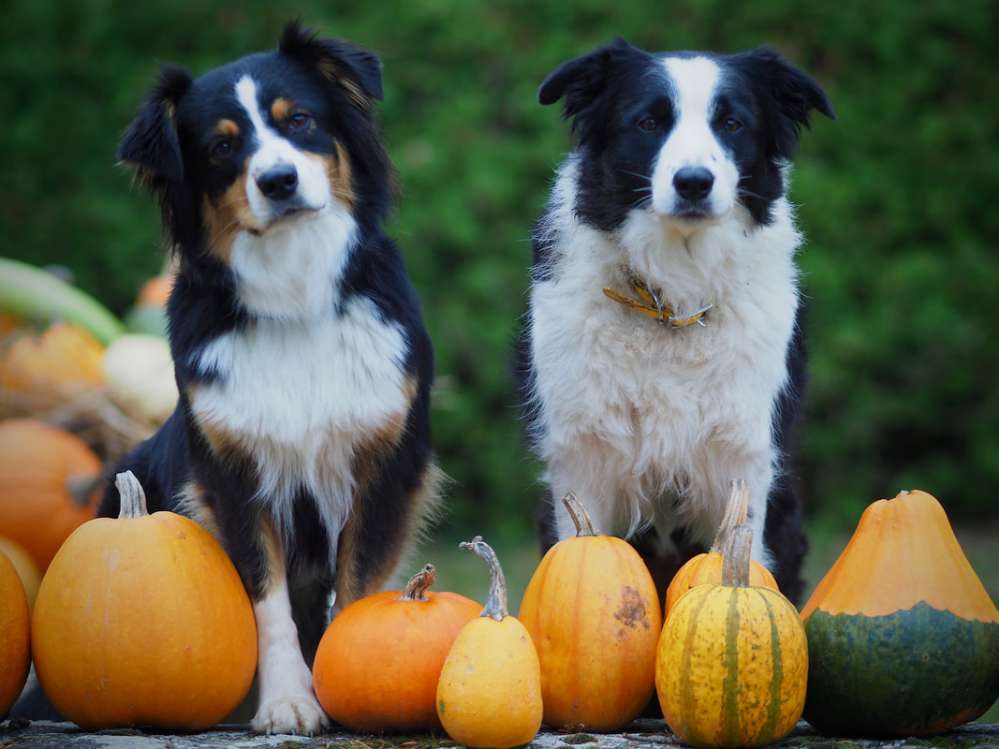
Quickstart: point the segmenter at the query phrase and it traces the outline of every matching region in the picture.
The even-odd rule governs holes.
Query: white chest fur
[[[383,321],[371,300],[356,296],[346,303],[341,313],[313,319],[291,321],[260,319],[241,331],[227,334],[209,343],[199,355],[199,369],[221,373],[219,380],[197,389],[191,407],[198,418],[237,442],[256,462],[259,474],[258,500],[269,504],[279,525],[289,530],[294,497],[303,487],[312,494],[334,545],[350,508],[354,485],[352,462],[357,448],[372,432],[404,414],[408,406],[404,369],[406,338],[400,326]]]
[[[554,242],[551,279],[534,284],[531,297],[532,352],[536,378],[534,397],[541,413],[535,445],[547,465],[547,477],[556,496],[575,490],[607,532],[630,534],[651,523],[667,533],[678,524],[688,527],[698,541],[709,540],[724,508],[730,480],[741,477],[749,481],[761,523],[775,462],[770,426],[776,400],[787,379],[785,359],[797,308],[796,273],[792,255],[799,242],[786,201],[776,205],[776,219],[771,226],[754,228],[740,214],[687,238],[669,234],[653,214],[636,210],[614,237],[579,224],[572,212],[574,169],[570,161],[559,176],[547,228]],[[651,284],[681,313],[712,303],[704,328],[669,329],[605,298],[602,286],[628,291],[622,266],[627,266]]]

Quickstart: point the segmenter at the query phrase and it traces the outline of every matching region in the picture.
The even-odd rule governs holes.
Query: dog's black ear
[[[304,27],[300,20],[293,20],[285,26],[279,41],[279,51],[283,54],[296,58],[316,67],[326,78],[343,88],[356,103],[365,108],[371,107],[371,100],[383,99],[382,64],[378,57],[372,52],[339,39],[320,38],[315,30]]]
[[[801,127],[810,127],[809,114],[814,110],[831,119],[837,118],[826,94],[816,81],[808,75],[793,66],[774,50],[762,48],[745,53],[745,60],[755,70],[759,80],[766,81],[769,92],[781,116],[781,121],[775,131],[777,149],[783,155],[788,156],[797,142]]]
[[[609,74],[615,62],[624,56],[641,52],[619,37],[612,43],[594,50],[587,54],[563,63],[546,77],[539,88],[537,94],[539,103],[546,106],[554,103],[565,97],[564,114],[567,118],[574,116],[584,109],[602,93],[607,83]]]
[[[177,104],[191,86],[192,78],[187,71],[177,67],[167,66],[162,69],[157,83],[149,93],[139,114],[128,127],[118,147],[116,157],[120,161],[134,168],[142,181],[151,184],[154,179],[161,178],[178,183],[184,179],[184,168],[175,115]]]

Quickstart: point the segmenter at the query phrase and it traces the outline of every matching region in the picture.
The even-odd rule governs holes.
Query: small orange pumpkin
[[[169,299],[175,280],[175,275],[171,272],[166,272],[152,278],[145,282],[141,288],[135,302],[136,306],[144,306],[165,307]]]
[[[27,600],[19,577],[13,565],[4,555],[0,553],[0,721],[4,718],[18,697],[25,683],[29,668],[29,612]]]
[[[717,585],[721,583],[724,560],[722,550],[735,528],[745,524],[748,510],[748,489],[743,481],[733,482],[731,497],[721,525],[709,551],[692,557],[679,569],[667,588],[665,603],[665,619],[679,599],[697,585],[706,584]],[[749,585],[753,587],[766,587],[779,592],[778,584],[769,569],[753,559],[750,563]]]
[[[32,419],[11,419],[0,422],[0,525],[3,535],[24,548],[43,572],[63,542],[80,524],[95,517],[99,497],[95,489],[102,468],[99,459],[85,443],[71,433]]]
[[[432,730],[440,727],[435,701],[437,685],[443,663],[460,629],[479,614],[482,605],[457,593],[428,591],[436,578],[435,568],[428,564],[406,584],[405,590],[379,592],[352,603],[334,618],[320,642],[313,668],[315,693],[324,710],[338,723],[354,730],[367,732]]]
[[[38,399],[46,403],[55,402],[101,386],[104,382],[103,367],[104,348],[98,340],[81,327],[68,323],[56,322],[39,335],[20,335],[6,348],[0,361],[0,389]]]
[[[41,584],[32,617],[32,652],[40,684],[60,714],[88,729],[138,725],[194,731],[212,726],[236,708],[249,691],[256,665],[257,641],[253,610],[237,571],[215,538],[193,520],[170,512],[147,513],[144,493],[135,476],[129,472],[117,475],[122,507],[118,519],[96,518],[77,529],[56,554]]]
[[[603,731],[615,731],[635,719],[653,695],[656,648],[661,626],[659,595],[652,577],[640,555],[627,541],[611,536],[598,535],[581,504],[571,493],[563,501],[576,527],[577,537],[561,540],[547,552],[530,581],[522,601],[520,617],[536,645],[541,665],[545,723],[559,729]]]

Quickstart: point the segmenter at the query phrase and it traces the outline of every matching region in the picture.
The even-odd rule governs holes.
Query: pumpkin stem
[[[575,527],[577,537],[584,536],[594,536],[598,535],[594,528],[590,517],[573,492],[571,491],[562,498],[562,502],[566,509]]]
[[[480,616],[491,618],[497,621],[501,621],[509,615],[507,604],[507,593],[505,577],[495,551],[479,536],[475,536],[470,542],[463,542],[459,544],[460,548],[472,551],[485,561],[489,568],[491,579],[489,594],[484,608]]]
[[[748,508],[749,492],[745,481],[740,478],[731,483],[730,498],[725,510],[723,518],[709,551],[714,552],[721,552],[735,527],[744,523],[748,515]]]
[[[119,519],[132,519],[147,516],[148,512],[145,493],[136,476],[129,470],[116,475],[115,483],[120,495],[120,506]]]
[[[426,592],[436,581],[436,571],[433,564],[428,563],[415,575],[408,582],[402,594],[398,600],[417,601],[427,601]]]
[[[752,529],[745,525],[739,525],[733,530],[728,539],[723,554],[722,585],[728,587],[749,587],[750,581],[750,565],[753,534]]]
[[[88,507],[91,503],[94,492],[101,483],[104,478],[100,473],[90,475],[74,475],[67,478],[66,483],[66,487],[74,504],[80,507]]]

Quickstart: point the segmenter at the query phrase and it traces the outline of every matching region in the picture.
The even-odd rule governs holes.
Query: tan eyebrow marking
[[[294,108],[294,102],[289,99],[282,97],[278,97],[272,102],[270,110],[272,116],[275,121],[280,122],[287,118]]]
[[[240,129],[236,122],[227,118],[223,118],[216,123],[214,131],[217,135],[232,138],[238,137],[240,133]]]

